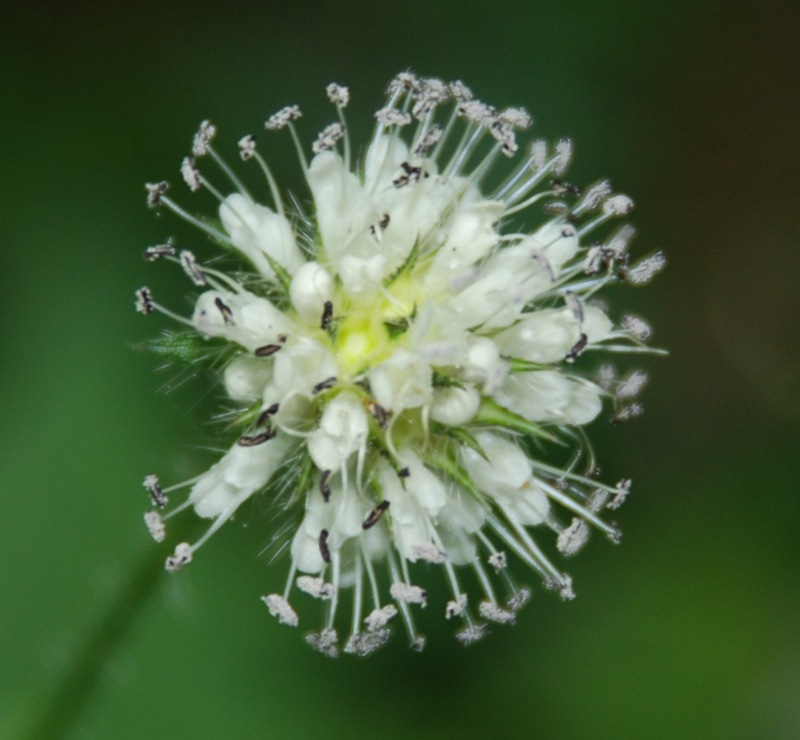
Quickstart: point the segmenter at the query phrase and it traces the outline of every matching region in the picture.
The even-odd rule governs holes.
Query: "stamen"
[[[297,614],[284,597],[278,594],[271,594],[260,597],[267,606],[271,615],[277,617],[280,623],[296,627],[299,623],[299,619]]]
[[[565,362],[571,363],[575,361],[575,360],[586,347],[588,342],[588,337],[585,333],[581,333],[579,340],[574,344],[565,357]]]
[[[145,186],[148,191],[147,203],[149,208],[155,208],[161,205],[163,201],[163,197],[171,185],[165,181],[162,182],[153,184],[149,183],[145,185]]]
[[[254,351],[255,356],[260,357],[268,357],[273,355],[282,349],[282,345],[278,344],[271,344],[256,348]]]
[[[329,300],[324,303],[323,315],[322,315],[320,328],[323,330],[327,330],[330,325],[331,321],[333,317],[333,303]]]
[[[271,428],[264,432],[254,436],[243,436],[239,438],[237,444],[243,447],[251,447],[261,445],[276,437],[277,431]]]
[[[307,644],[319,652],[331,658],[338,658],[338,634],[336,630],[332,628],[327,628],[322,630],[319,634],[315,633],[310,634],[305,637]]]
[[[192,560],[192,546],[186,542],[182,542],[177,545],[173,556],[168,557],[165,564],[165,569],[171,573],[175,573],[179,571]]]
[[[247,135],[238,140],[238,146],[240,150],[240,156],[243,161],[246,161],[250,159],[254,156],[256,149],[256,141],[254,135]]]
[[[305,575],[301,575],[296,580],[296,585],[302,591],[316,598],[323,600],[330,600],[334,593],[334,586],[325,582],[322,578]]]
[[[388,428],[388,412],[374,400],[368,400],[366,403],[366,409],[373,417],[382,429],[385,430]]]
[[[371,632],[379,629],[385,625],[390,619],[397,615],[398,611],[394,605],[390,604],[383,607],[374,609],[365,619],[364,623]]]
[[[431,543],[423,543],[425,544],[415,545],[412,548],[412,552],[415,557],[423,559],[435,564],[439,564],[444,563],[447,559],[447,555],[435,545]]]
[[[331,103],[343,108],[347,106],[349,101],[349,89],[336,83],[331,83],[326,88],[326,93]]]
[[[185,182],[189,187],[192,192],[198,191],[202,185],[201,177],[198,170],[195,165],[195,160],[190,157],[185,157],[182,162],[180,171]]]
[[[431,148],[441,140],[443,132],[443,130],[439,124],[435,124],[425,135],[416,146],[413,151],[414,156],[419,157],[424,157]]]
[[[426,599],[427,595],[425,590],[420,587],[408,584],[401,581],[393,583],[390,587],[390,594],[396,601],[412,604],[419,604],[424,608],[426,605]]]
[[[319,484],[319,488],[325,502],[329,503],[331,491],[328,483],[329,479],[332,474],[333,470],[326,470],[322,472]]]
[[[560,533],[557,539],[556,545],[559,552],[567,556],[571,556],[577,553],[586,544],[589,534],[589,528],[585,520],[575,516],[569,526]]]
[[[216,306],[220,312],[223,318],[224,324],[229,325],[233,325],[234,323],[232,309],[224,303],[220,297],[216,297],[214,302]]]
[[[474,624],[455,634],[455,636],[457,641],[466,646],[478,641],[487,635],[489,631],[487,624]]]
[[[263,411],[259,416],[256,423],[257,426],[262,426],[266,421],[277,413],[280,407],[278,403],[274,403]]]
[[[624,329],[635,338],[643,342],[648,341],[652,335],[652,330],[649,324],[639,317],[629,314],[625,314],[621,320],[621,324]]]
[[[293,121],[299,119],[302,115],[300,108],[296,105],[291,106],[286,106],[274,114],[266,121],[265,126],[266,130],[275,131],[280,130]]]
[[[612,424],[617,424],[622,423],[639,416],[645,411],[641,404],[635,403],[624,407],[614,414],[611,419]]]
[[[208,120],[204,120],[200,125],[199,129],[195,135],[193,141],[192,152],[195,157],[200,157],[205,156],[208,150],[208,146],[215,136],[217,132],[216,127]]]
[[[143,485],[150,495],[153,505],[162,509],[166,507],[168,503],[168,499],[161,487],[158,476],[154,474],[150,474],[144,478]]]
[[[362,524],[362,528],[366,531],[378,523],[384,513],[390,507],[390,501],[384,500],[376,506]]]
[[[165,525],[161,517],[157,511],[153,510],[144,513],[144,520],[150,535],[156,542],[163,542],[166,536],[166,530]]]
[[[207,282],[206,276],[204,272],[199,266],[193,253],[188,250],[182,250],[179,257],[181,266],[187,275],[196,286],[204,286]]]
[[[646,384],[648,379],[647,374],[639,370],[635,370],[627,377],[617,389],[616,396],[618,400],[630,399],[638,395]]]
[[[479,605],[479,613],[484,618],[497,623],[506,624],[514,624],[516,618],[513,611],[508,611],[489,601],[482,601]]]
[[[412,119],[410,115],[399,111],[392,107],[389,107],[378,110],[375,114],[375,119],[380,125],[385,127],[390,126],[405,126],[411,123]]]
[[[636,285],[643,285],[651,281],[666,265],[666,258],[663,252],[660,251],[642,260],[627,272],[626,278],[629,283]]]
[[[337,377],[332,376],[316,384],[312,389],[312,395],[316,395],[322,392],[331,388],[335,385],[337,381]]]
[[[170,237],[165,244],[147,247],[144,251],[144,259],[149,262],[153,262],[162,257],[176,255],[176,250],[174,244],[174,239]]]
[[[151,313],[155,308],[152,298],[152,294],[149,288],[143,287],[136,291],[136,295],[137,299],[135,303],[136,311],[145,314]]]
[[[449,600],[445,609],[445,618],[450,619],[461,615],[467,607],[467,594],[461,593],[456,600]]]
[[[327,542],[329,534],[328,529],[322,529],[320,533],[318,542],[320,551],[323,561],[327,564],[331,564],[331,554]]]
[[[319,134],[317,139],[312,145],[312,151],[315,155],[334,147],[337,141],[341,139],[345,133],[345,127],[340,123],[334,123],[329,125]]]
[[[607,505],[607,509],[616,510],[623,504],[630,492],[631,488],[631,479],[622,479],[617,484],[615,490],[615,494],[611,501]]]

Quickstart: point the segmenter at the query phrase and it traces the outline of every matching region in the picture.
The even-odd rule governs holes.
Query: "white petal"
[[[531,463],[528,457],[517,445],[505,438],[490,432],[477,432],[475,437],[489,460],[484,458],[473,449],[462,446],[460,457],[466,471],[479,488],[490,493],[495,485],[502,484],[517,488],[527,481],[531,474]]]
[[[223,381],[227,392],[230,398],[240,401],[254,401],[261,397],[272,376],[271,364],[261,359],[241,356],[235,358],[226,366],[223,376]]]
[[[384,409],[399,412],[405,409],[420,407],[432,397],[431,373],[430,366],[416,355],[401,349],[387,360],[371,370],[369,374],[370,386],[376,400]]]
[[[320,470],[339,470],[350,456],[365,445],[369,427],[367,415],[362,403],[354,394],[346,392],[339,395],[328,404],[322,416],[319,426],[308,439],[308,449],[313,461]]]
[[[274,273],[265,255],[268,255],[291,273],[298,269],[304,261],[298,248],[289,221],[283,216],[262,205],[254,203],[239,194],[232,194],[220,206],[220,218],[235,247],[248,257],[262,274],[274,278]]]
[[[471,385],[462,387],[442,387],[434,389],[430,415],[433,420],[449,426],[457,426],[466,423],[472,419],[477,412],[480,401],[480,394]]]
[[[333,298],[333,279],[328,271],[316,262],[311,261],[305,264],[297,270],[290,285],[290,298],[295,309],[306,322],[313,325],[320,325],[325,303]]]
[[[504,406],[532,421],[550,421],[561,423],[582,425],[591,422],[601,411],[601,389],[593,384],[587,382],[568,379],[556,371],[539,371],[537,372],[519,373],[510,377],[499,392],[495,394],[495,399]]]

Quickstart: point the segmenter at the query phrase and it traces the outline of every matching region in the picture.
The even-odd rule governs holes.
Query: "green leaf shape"
[[[421,244],[420,240],[417,238],[412,249],[403,263],[396,272],[389,276],[384,282],[384,287],[388,287],[403,275],[411,272],[415,266],[420,254]]]
[[[459,381],[453,377],[433,369],[432,378],[432,387],[455,387],[463,389],[464,385]]]
[[[460,427],[451,427],[431,421],[430,430],[433,434],[448,437],[473,450],[486,460],[488,461],[488,457],[477,439],[470,433],[466,430]]]
[[[409,316],[384,322],[384,326],[385,326],[391,340],[393,340],[405,333],[410,327],[417,314],[417,307],[415,304],[413,310]]]
[[[154,353],[171,363],[191,366],[211,360],[215,361],[235,350],[234,346],[225,340],[218,338],[207,339],[193,331],[172,331],[168,330],[163,332],[161,336],[146,340],[134,346],[138,349]]]
[[[547,431],[539,424],[530,421],[502,406],[490,398],[483,397],[473,422],[500,426],[508,428],[520,433],[538,437],[553,442],[559,442],[558,438]]]
[[[483,493],[474,482],[465,470],[459,466],[455,459],[449,452],[443,451],[429,451],[421,455],[422,459],[428,466],[440,471],[467,490],[474,498],[486,508],[490,508],[489,504]]]
[[[517,358],[504,358],[509,364],[509,369],[511,373],[528,372],[537,371],[552,370],[556,369],[556,365],[539,363],[529,361]]]

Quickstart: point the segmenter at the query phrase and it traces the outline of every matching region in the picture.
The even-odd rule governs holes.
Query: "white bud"
[[[317,262],[306,262],[297,270],[290,284],[290,298],[295,309],[303,320],[312,325],[319,325],[324,309],[325,303],[333,298],[333,279],[328,271]]]

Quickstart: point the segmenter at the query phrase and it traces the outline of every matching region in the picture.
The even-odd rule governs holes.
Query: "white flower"
[[[614,421],[634,417],[642,407],[631,403],[648,378],[636,369],[620,381],[608,365],[594,374],[582,355],[600,350],[646,353],[650,329],[642,320],[625,314],[618,326],[601,306],[588,302],[607,284],[627,279],[632,284],[646,283],[665,263],[661,253],[629,267],[627,226],[590,243],[586,236],[633,207],[604,180],[585,193],[559,179],[571,158],[571,141],[563,140],[552,149],[538,139],[515,166],[505,162],[518,151],[515,130],[533,123],[524,109],[497,110],[474,99],[468,87],[402,74],[393,82],[362,162],[354,166],[344,112],[350,100],[347,88],[332,83],[326,90],[339,118],[316,137],[310,162],[295,128],[301,109],[290,105],[268,119],[267,131],[290,130],[311,195],[310,207],[291,212],[253,135],[239,141],[243,161],[255,160],[266,178],[267,204],[259,203],[211,146],[216,129],[206,120],[194,140],[194,157],[210,154],[233,191],[229,196],[188,157],[181,169],[189,187],[218,197],[220,227],[190,215],[167,195],[168,183],[148,185],[148,204],[169,209],[240,254],[250,271],[226,273],[195,257],[203,244],[177,252],[172,240],[145,251],[145,258],[178,262],[194,284],[204,288],[189,319],[158,305],[149,289],[137,290],[138,311],[160,311],[189,328],[154,341],[151,348],[175,361],[213,363],[220,372],[238,436],[217,464],[193,480],[163,490],[155,475],[144,480],[154,505],[164,509],[169,491],[191,485],[187,501],[164,515],[149,510],[144,519],[157,542],[167,538],[166,520],[189,506],[213,523],[197,543],[180,542],[165,567],[179,571],[248,498],[258,496],[275,508],[276,551],[289,553],[291,564],[284,592],[262,597],[271,614],[292,627],[302,621],[296,606],[309,596],[327,602],[325,626],[305,639],[328,656],[339,655],[344,591],[353,590],[353,608],[344,652],[365,655],[386,642],[389,620],[399,612],[413,648],[423,647],[413,612],[429,603],[426,585],[437,568],[453,593],[437,610],[465,621],[456,638],[466,645],[487,632],[485,621],[510,624],[531,593],[513,580],[508,558],[517,557],[565,599],[573,598],[572,580],[557,559],[579,551],[593,526],[616,543],[620,532],[599,515],[620,505],[631,485],[627,479],[616,486],[597,481],[593,455],[575,429],[593,422],[608,399]],[[469,595],[460,582],[460,567],[474,572],[481,592]],[[557,557],[547,556],[532,528],[551,531]],[[520,234],[506,228],[522,212],[538,227]],[[374,571],[385,568],[384,588]]]

